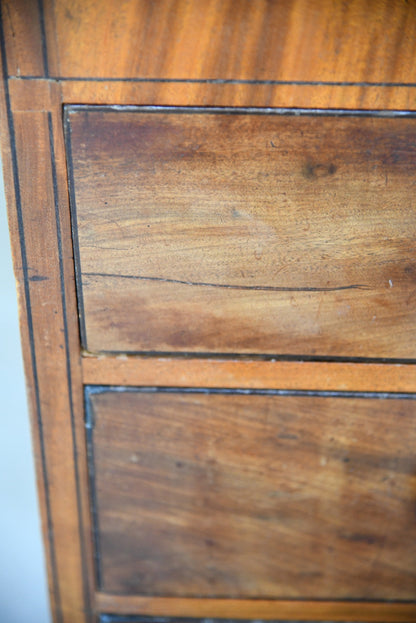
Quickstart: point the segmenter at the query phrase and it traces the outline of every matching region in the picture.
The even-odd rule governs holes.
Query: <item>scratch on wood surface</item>
[[[93,277],[114,278],[161,282],[185,285],[201,287],[207,287],[239,290],[258,291],[285,292],[324,292],[348,290],[367,290],[371,288],[365,284],[353,284],[341,286],[325,287],[309,287],[307,286],[293,287],[258,285],[251,285],[227,284],[203,282],[198,282],[169,278],[138,275],[130,275],[106,273],[89,272],[85,272],[81,274],[85,277]]]

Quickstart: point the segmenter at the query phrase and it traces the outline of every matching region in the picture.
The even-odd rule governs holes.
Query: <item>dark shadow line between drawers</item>
[[[158,393],[187,394],[240,395],[279,396],[323,397],[340,398],[387,399],[416,400],[416,393],[404,392],[379,392],[349,391],[309,390],[263,389],[221,388],[147,386],[142,386],[96,385],[85,385],[84,391],[86,414],[86,424],[87,430],[94,427],[93,415],[91,411],[89,397],[93,395],[110,392],[115,393]]]
[[[87,339],[82,281],[81,264],[78,231],[77,209],[76,205],[75,188],[74,171],[71,138],[71,126],[69,121],[69,117],[64,107],[63,123],[66,154],[70,213],[72,240],[72,244],[74,255],[74,261],[76,292],[80,338],[82,347],[87,348]]]
[[[94,419],[93,406],[91,402],[88,398],[87,388],[85,388],[84,398],[86,439],[87,461],[89,489],[89,496],[93,546],[94,550],[93,554],[96,589],[101,591],[102,585],[101,562],[101,548],[99,536],[100,532],[99,527],[99,516],[96,489],[94,447],[93,432],[94,434]]]
[[[290,362],[329,363],[385,364],[406,365],[415,365],[416,359],[406,358],[366,357],[330,356],[320,355],[286,354],[244,353],[235,353],[188,351],[161,351],[109,350],[89,351],[86,348],[83,353],[84,357],[91,357],[98,358],[103,355],[116,357],[120,355],[124,357],[158,358],[175,359],[181,360],[190,359],[219,361],[217,360],[236,361],[260,361],[273,363],[286,361]]]
[[[347,81],[315,81],[293,80],[268,80],[221,78],[167,78],[145,77],[115,77],[110,76],[106,77],[90,76],[71,76],[49,75],[48,78],[53,81],[72,82],[92,82],[101,83],[105,82],[138,83],[153,83],[194,84],[223,85],[286,86],[336,87],[393,88],[416,88],[416,83],[396,82],[369,82],[365,81],[361,82]],[[30,75],[8,75],[9,78],[28,81],[43,79],[45,76]]]
[[[281,107],[219,106],[193,105],[189,106],[161,105],[147,105],[75,104],[65,104],[64,109],[67,123],[69,123],[69,115],[78,112],[119,112],[155,114],[159,113],[168,114],[200,114],[213,115],[217,114],[230,115],[264,115],[293,116],[364,117],[399,118],[409,118],[416,117],[416,110],[386,110],[329,108]]]

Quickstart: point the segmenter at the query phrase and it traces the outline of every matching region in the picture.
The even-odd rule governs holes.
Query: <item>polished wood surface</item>
[[[89,0],[74,4],[73,0],[44,0],[46,16],[46,38],[50,75],[67,77],[195,79],[280,80],[284,81],[416,83],[416,4],[412,1],[360,0],[344,3],[327,0],[238,0],[160,0],[156,3],[150,0],[105,0]]]
[[[415,401],[407,400],[299,395],[292,396],[227,393],[130,391],[104,391],[89,395],[90,414],[86,425],[91,427],[90,461],[97,536],[99,589],[112,594],[193,597],[412,600],[415,591],[416,537],[413,510],[416,460],[413,456]]]
[[[25,0],[6,0],[1,3],[2,34],[7,46],[7,71],[8,75],[19,76],[25,75],[36,76],[45,76],[45,57],[43,47],[42,35],[41,2],[37,2]]]
[[[176,82],[152,81],[139,82],[121,81],[117,83],[110,81],[101,81],[33,79],[29,80],[14,78],[10,78],[11,97],[16,110],[43,110],[48,107],[50,89],[58,89],[63,103],[71,104],[132,105],[142,104],[160,106],[199,106],[204,105],[230,107],[269,107],[282,108],[372,110],[379,111],[416,110],[416,88],[409,86],[400,87],[372,86],[364,88],[360,86],[324,85],[307,85],[294,83],[274,84],[228,83],[210,84],[189,83],[185,81]]]
[[[12,76],[11,89],[27,92],[29,101],[37,94],[36,77],[45,78],[42,82],[59,82],[64,103],[183,105],[258,106],[392,110],[411,110],[416,108],[415,84],[416,80],[416,5],[414,1],[360,0],[344,3],[327,0],[277,1],[271,2],[242,0],[238,2],[205,0],[182,1],[162,0],[156,4],[150,0],[90,0],[75,4],[72,0],[3,0],[3,22],[9,58],[8,74]]]
[[[51,607],[55,620],[64,623],[78,623],[85,620],[85,601],[89,599],[87,557],[83,560],[81,550],[87,555],[90,550],[86,494],[83,500],[79,482],[85,479],[86,468],[82,420],[75,418],[75,413],[82,413],[83,399],[80,374],[79,341],[76,312],[70,227],[64,160],[62,121],[60,114],[36,113],[15,113],[12,127],[12,165],[8,182],[10,191],[15,193],[16,211],[9,212],[17,282],[19,288],[23,346],[31,409],[35,456],[42,509],[42,523],[48,564]],[[73,456],[80,452],[80,459],[75,465]]]
[[[356,621],[363,621],[377,623],[414,623],[416,619],[416,606],[411,603],[311,601],[303,600],[273,600],[197,599],[121,596],[104,593],[97,593],[97,604],[102,612],[115,612],[129,616],[133,613],[140,613],[141,615],[159,617],[174,616],[198,618],[203,617],[240,620],[243,611],[246,619],[280,622],[292,620],[315,622],[341,621],[345,622]],[[129,619],[125,623],[135,623]]]
[[[69,165],[73,188],[73,223],[80,261],[78,294],[84,348],[90,351],[237,353],[267,353],[275,355],[373,357],[406,359],[415,357],[414,264],[414,240],[416,233],[413,202],[416,155],[416,119],[407,118],[250,114],[230,114],[198,109],[192,112],[136,111],[129,112],[70,108],[67,113],[70,157]]]
[[[416,5],[415,1],[354,0],[346,4],[328,0],[227,2],[211,0],[85,0],[1,0],[0,41],[3,76],[0,101],[2,152],[15,269],[18,285],[24,353],[53,616],[56,623],[93,623],[102,612],[128,615],[280,620],[416,622],[415,593],[405,601],[359,601],[303,599],[230,599],[131,595],[116,595],[99,591],[94,570],[95,549],[92,536],[91,500],[86,467],[83,384],[134,385],[250,389],[279,389],[395,393],[403,401],[360,397],[366,405],[376,405],[367,417],[373,422],[380,404],[404,405],[403,421],[398,406],[392,410],[398,431],[405,431],[416,386],[414,364],[338,362],[335,355],[328,361],[263,361],[258,358],[176,357],[94,356],[82,351],[78,324],[68,195],[67,160],[63,142],[62,107],[72,104],[100,105],[289,108],[382,111],[416,111]],[[412,432],[392,444],[392,478],[405,459],[411,461]],[[382,449],[380,437],[390,416],[383,409],[382,428],[374,431],[375,449],[389,455],[388,442]],[[414,544],[410,533],[402,533],[398,547],[407,561]],[[401,490],[402,502],[411,500],[411,477],[405,470],[397,478],[408,485]],[[411,300],[391,322],[390,334],[411,308]],[[399,248],[412,230],[412,223],[396,241],[400,266]],[[371,512],[371,505],[358,508],[354,521]],[[388,525],[385,531],[390,546],[396,527]],[[373,478],[375,471],[363,469],[363,482]],[[387,503],[383,512],[392,513],[397,506]],[[356,542],[353,549],[377,547]],[[408,272],[408,295],[412,296],[411,276]],[[346,433],[344,442],[356,443]],[[322,427],[322,436],[330,424],[329,420]],[[338,428],[346,431],[347,419]],[[406,343],[398,331],[398,343]],[[359,430],[361,440],[368,433]]]
[[[416,383],[416,366],[405,364],[366,363],[362,364],[340,362],[292,361],[265,361],[249,359],[213,359],[186,357],[182,358],[162,357],[146,357],[121,355],[117,356],[92,356],[85,353],[82,362],[83,380],[84,384],[101,385],[136,386],[158,386],[261,389],[273,389],[372,392],[414,392]]]

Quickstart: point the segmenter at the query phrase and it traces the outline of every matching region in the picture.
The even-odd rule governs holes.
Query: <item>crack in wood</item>
[[[239,290],[254,291],[287,292],[326,292],[348,290],[369,290],[370,286],[363,284],[354,284],[342,286],[324,287],[309,287],[305,286],[297,287],[272,286],[260,285],[256,286],[232,284],[225,284],[205,282],[197,282],[170,278],[135,275],[129,275],[108,273],[88,272],[83,272],[82,277],[96,277],[113,278],[128,279],[161,282],[185,285]]]

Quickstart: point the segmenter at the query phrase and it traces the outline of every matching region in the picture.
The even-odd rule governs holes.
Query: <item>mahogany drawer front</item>
[[[275,391],[246,393],[227,391],[88,387],[86,395],[89,463],[97,561],[97,582],[100,591],[118,595],[145,595],[179,597],[410,600],[414,598],[416,570],[416,528],[414,517],[416,459],[414,455],[416,432],[414,425],[416,403],[413,397],[399,398],[371,395],[316,395]]]
[[[192,109],[100,108],[78,106],[66,108],[67,145],[72,194],[72,212],[83,347],[90,351],[175,353],[296,355],[300,356],[411,359],[416,355],[414,292],[416,268],[414,245],[416,230],[415,209],[416,124],[414,118],[347,115],[273,114],[260,111]]]

